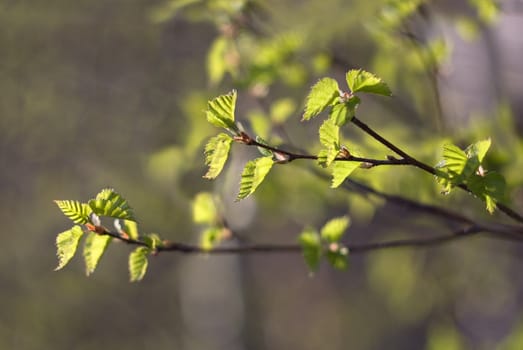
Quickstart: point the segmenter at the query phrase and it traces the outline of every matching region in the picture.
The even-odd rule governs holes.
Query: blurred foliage
[[[501,172],[507,180],[508,201],[516,208],[523,207],[523,141],[515,123],[521,110],[512,110],[501,90],[498,110],[465,126],[455,124],[440,111],[438,75],[451,58],[453,45],[437,22],[442,17],[449,18],[463,36],[477,40],[503,15],[500,4],[491,0],[456,3],[424,1],[209,1],[138,0],[119,2],[54,0],[49,2],[0,1],[0,152],[4,253],[0,259],[4,307],[0,320],[0,349],[30,349],[197,348],[199,343],[218,348],[378,349],[383,348],[454,349],[477,348],[517,349],[522,348],[520,247],[511,243],[474,239],[431,250],[385,252],[351,257],[349,269],[342,273],[321,266],[311,279],[301,259],[294,256],[263,256],[202,258],[168,255],[149,259],[149,273],[141,285],[129,285],[127,274],[128,247],[112,244],[93,277],[85,278],[78,258],[58,274],[52,271],[57,264],[52,241],[65,222],[51,201],[58,198],[87,198],[99,188],[114,186],[132,202],[140,227],[172,240],[199,241],[211,246],[223,237],[213,224],[194,229],[190,206],[198,192],[212,193],[220,216],[246,241],[283,243],[295,240],[304,227],[322,227],[330,218],[348,215],[352,220],[343,242],[361,242],[435,234],[449,227],[375,198],[343,189],[333,190],[306,161],[273,168],[253,198],[235,204],[242,167],[257,151],[234,146],[221,178],[214,183],[205,181],[204,142],[217,131],[204,119],[207,99],[238,88],[237,123],[268,142],[300,149],[318,139],[319,120],[300,124],[307,91],[323,75],[342,81],[346,70],[362,68],[374,72],[390,85],[394,98],[365,97],[357,114],[424,162],[434,165],[442,158],[442,145],[451,142],[462,148],[480,139],[493,139],[485,167]],[[353,177],[379,190],[450,207],[477,218],[490,218],[479,201],[463,194],[440,195],[440,187],[433,178],[411,169],[378,167],[369,171],[358,169]],[[370,157],[384,157],[389,153],[354,130],[342,131],[347,145]],[[145,264],[139,251],[132,266],[139,277]]]

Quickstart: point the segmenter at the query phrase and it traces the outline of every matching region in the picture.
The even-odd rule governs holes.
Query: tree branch
[[[351,120],[351,122],[382,144],[399,155],[410,164],[423,170],[433,175],[437,176],[437,172],[435,168],[416,159],[405,152],[383,137],[372,129],[366,124],[354,116]],[[501,203],[496,203],[497,208],[502,212],[519,223],[523,223],[523,216],[507,206]],[[461,184],[456,186],[469,193],[473,193],[466,184]]]

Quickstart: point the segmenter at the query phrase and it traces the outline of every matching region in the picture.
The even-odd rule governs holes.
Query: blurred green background
[[[55,199],[87,200],[108,185],[123,194],[135,210],[141,229],[171,240],[198,243],[199,228],[191,223],[191,200],[198,191],[213,191],[221,198],[223,216],[241,237],[256,242],[293,243],[303,226],[320,226],[331,217],[348,214],[353,220],[346,242],[364,242],[447,232],[451,225],[352,191],[329,189],[329,182],[312,173],[305,162],[275,167],[254,198],[235,203],[241,166],[256,153],[236,145],[229,166],[214,183],[204,179],[203,147],[207,139],[218,132],[205,121],[206,100],[235,88],[239,89],[238,116],[244,127],[275,143],[280,142],[314,151],[318,122],[300,123],[302,104],[310,86],[321,76],[335,76],[341,83],[348,68],[365,68],[391,84],[393,99],[366,98],[358,112],[369,124],[423,160],[436,165],[444,141],[466,145],[490,135],[494,145],[487,163],[507,176],[510,204],[521,213],[523,206],[523,145],[521,134],[523,103],[523,37],[523,16],[521,1],[506,1],[497,7],[493,1],[343,1],[339,0],[273,1],[64,1],[5,1],[0,1],[0,216],[2,224],[0,345],[4,349],[523,349],[521,248],[518,244],[477,238],[427,250],[396,250],[351,257],[349,270],[343,273],[324,266],[311,278],[300,255],[212,256],[186,256],[168,253],[152,258],[143,283],[128,283],[127,256],[131,247],[113,243],[94,274],[87,278],[79,255],[63,270],[57,273],[54,238],[71,225],[51,201]],[[503,221],[503,216],[485,214],[482,203],[458,193],[443,198],[432,178],[411,169],[375,169],[356,173],[356,178],[378,189],[453,208],[478,219]],[[387,152],[350,129],[344,137],[370,156],[383,157]]]

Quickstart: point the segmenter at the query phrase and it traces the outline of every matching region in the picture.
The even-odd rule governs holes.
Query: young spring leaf
[[[356,96],[352,96],[347,102],[334,105],[331,110],[329,114],[329,119],[336,125],[341,127],[351,120],[355,114],[355,110],[360,101],[360,99]]]
[[[131,208],[123,197],[112,189],[111,188],[107,188],[98,193],[95,199],[90,200],[88,203],[94,213],[98,215],[111,217],[114,218],[130,220],[135,221]]]
[[[330,119],[326,119],[319,129],[319,134],[320,142],[324,147],[318,155],[318,161],[320,165],[324,167],[328,167],[334,160],[338,154],[340,149],[339,142],[339,127]]]
[[[260,153],[265,157],[271,157],[273,156],[273,152],[271,150],[261,147],[258,146],[257,148]],[[256,142],[258,142],[260,144],[265,145],[267,146],[268,144],[262,137],[258,136],[256,136]]]
[[[55,271],[59,270],[66,266],[67,264],[75,254],[79,241],[83,234],[82,228],[76,224],[74,227],[57,235],[56,239],[57,255],[59,261],[58,265],[55,269]]]
[[[328,221],[322,228],[320,232],[321,238],[325,241],[329,243],[338,243],[345,231],[349,225],[350,221],[346,215],[342,217],[334,218]]]
[[[215,39],[210,48],[207,57],[207,71],[210,83],[214,85],[221,81],[227,69],[227,65],[225,61],[225,57],[228,47],[228,42],[226,38],[222,36],[220,36]]]
[[[254,160],[249,161],[245,166],[241,176],[241,180],[239,193],[237,197],[237,201],[243,199],[252,194],[263,181],[266,176],[269,172],[274,162],[271,157],[262,157]]]
[[[332,105],[336,102],[339,97],[339,90],[338,83],[334,79],[330,78],[323,78],[314,85],[311,90],[307,98],[305,110],[302,120],[308,120],[318,115],[328,107]]]
[[[336,243],[332,243],[326,253],[326,257],[328,262],[336,269],[341,270],[345,270],[348,266],[348,249],[345,247]]]
[[[444,187],[444,191],[447,192],[451,190],[456,185],[467,182],[478,170],[489,148],[491,143],[490,139],[486,139],[475,143],[471,145],[464,151],[455,145],[451,144],[444,145],[443,154],[443,160],[437,165],[439,181]]]
[[[192,204],[193,222],[199,224],[207,224],[212,225],[218,220],[217,211],[215,203],[212,194],[208,192],[199,192],[195,197]]]
[[[470,177],[467,183],[470,190],[478,197],[485,201],[488,212],[492,214],[496,207],[496,203],[503,200],[505,193],[506,184],[503,176],[495,172],[489,172],[483,176],[477,175]]]
[[[333,166],[332,175],[333,177],[331,185],[331,188],[336,188],[340,186],[350,174],[360,166],[361,162],[351,161],[336,161]]]
[[[222,133],[214,137],[209,140],[205,147],[205,164],[210,167],[207,172],[203,177],[209,179],[214,179],[219,175],[223,168],[227,160],[231,145],[233,139],[227,134]]]
[[[124,231],[128,234],[130,238],[136,240],[139,238],[138,227],[136,222],[131,220],[123,220],[124,224]]]
[[[307,228],[300,234],[299,239],[300,244],[302,247],[302,253],[304,257],[306,263],[310,270],[313,271],[317,270],[321,259],[322,253],[322,249],[320,237],[318,233],[313,229]]]
[[[225,95],[222,95],[208,102],[208,108],[206,112],[207,119],[212,125],[223,128],[235,135],[239,133],[239,129],[235,123],[235,107],[237,96],[236,90],[234,90],[229,93]]]
[[[154,233],[150,233],[142,237],[143,242],[152,250],[154,251],[155,250],[163,245],[163,242],[159,235]]]
[[[106,250],[108,246],[111,241],[112,237],[105,235],[101,235],[93,232],[89,232],[85,240],[83,254],[86,268],[86,272],[87,276],[88,276],[94,272],[96,268],[99,261]]]
[[[132,252],[131,252],[129,256],[129,260],[128,264],[129,266],[130,282],[137,282],[143,279],[147,270],[148,262],[147,256],[150,254],[151,250],[147,247],[142,246],[137,248]]]
[[[208,227],[201,235],[200,240],[200,244],[203,249],[208,250],[212,249],[213,247],[221,241],[223,228],[215,227]]]
[[[352,93],[361,92],[367,92],[386,96],[390,96],[392,93],[388,86],[378,77],[369,72],[359,69],[357,70],[349,70],[346,75],[346,80],[349,87]]]
[[[64,215],[71,219],[74,223],[79,224],[84,224],[89,222],[89,216],[92,211],[90,207],[87,204],[72,200],[55,200],[55,202]]]

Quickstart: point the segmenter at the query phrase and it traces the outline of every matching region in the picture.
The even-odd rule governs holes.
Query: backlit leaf
[[[356,96],[352,96],[347,102],[334,105],[331,110],[329,114],[329,118],[338,126],[343,126],[353,118],[355,114],[355,110],[361,100]]]
[[[213,247],[221,241],[223,235],[222,234],[223,228],[215,227],[208,227],[201,235],[200,240],[200,244],[203,249],[208,250],[212,249]]]
[[[97,195],[95,199],[90,200],[88,203],[94,213],[101,216],[106,216],[114,218],[130,220],[135,221],[133,214],[132,209],[128,204],[126,200],[118,193],[110,188],[108,188],[103,190]]]
[[[56,240],[57,254],[59,261],[58,265],[55,270],[59,270],[66,266],[67,264],[75,254],[79,241],[83,234],[82,228],[77,225],[72,228],[57,235]]]
[[[253,160],[249,161],[245,166],[241,176],[240,190],[238,195],[237,200],[243,199],[252,194],[263,181],[266,176],[269,172],[274,162],[271,157],[263,157]]]
[[[306,263],[310,270],[313,271],[317,270],[321,259],[322,253],[322,249],[321,240],[319,234],[315,230],[310,228],[307,228],[300,234],[299,239],[300,244],[302,247],[302,253],[304,257]]]
[[[474,194],[486,202],[486,209],[491,213],[493,213],[496,207],[496,203],[504,199],[506,186],[505,180],[501,174],[494,172],[490,172],[483,176],[475,175],[470,178],[467,183],[469,188]]]
[[[347,228],[350,222],[347,216],[342,217],[334,218],[330,220],[322,227],[321,232],[321,238],[326,241],[330,243],[340,242],[339,241]]]
[[[360,166],[361,162],[349,161],[336,161],[333,165],[332,175],[333,177],[331,185],[331,188],[336,188],[340,186],[350,174]]]
[[[212,100],[208,102],[208,108],[206,112],[207,119],[212,125],[223,128],[229,131],[234,134],[238,134],[239,130],[234,121],[235,119],[235,108],[237,96],[236,90],[232,90],[229,94],[219,96]]]
[[[319,129],[319,135],[320,141],[324,148],[320,152],[318,156],[318,161],[320,165],[324,167],[328,167],[335,159],[339,152],[339,127],[330,119],[326,119]]]
[[[79,224],[84,224],[89,222],[89,216],[92,211],[90,207],[87,204],[72,200],[55,200],[55,202],[64,215],[71,219],[74,223]]]
[[[361,92],[367,92],[386,96],[390,96],[392,93],[388,86],[380,78],[369,72],[360,69],[358,70],[351,70],[347,72],[346,77],[347,83],[352,93]]]
[[[148,261],[147,257],[151,252],[149,248],[141,246],[135,249],[134,251],[130,253],[129,257],[129,261],[128,263],[129,267],[130,281],[135,282],[142,280],[145,275],[148,265]]]
[[[302,120],[308,120],[318,115],[328,107],[332,105],[336,102],[339,97],[339,90],[338,83],[334,79],[330,78],[323,78],[314,85],[311,90],[307,98],[305,110]]]
[[[203,177],[209,179],[214,179],[219,175],[223,168],[227,160],[229,153],[231,144],[233,140],[230,136],[224,133],[222,133],[214,137],[209,140],[205,147],[205,164],[210,167],[207,172]]]
[[[105,235],[101,235],[93,232],[89,232],[86,237],[84,247],[83,254],[86,268],[86,272],[87,276],[88,276],[94,272],[97,266],[99,261],[106,250],[108,246],[111,241],[112,237]]]

